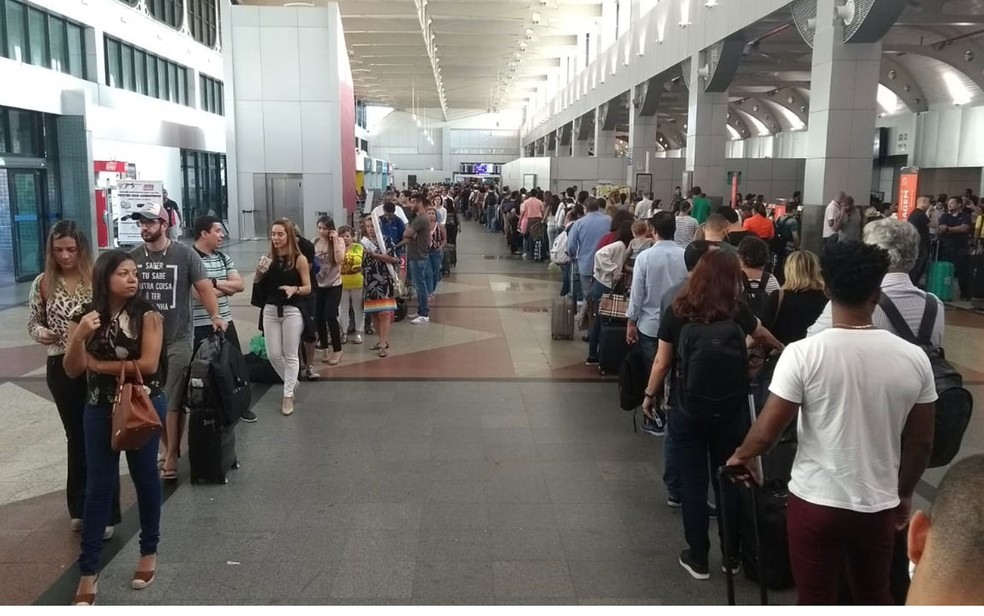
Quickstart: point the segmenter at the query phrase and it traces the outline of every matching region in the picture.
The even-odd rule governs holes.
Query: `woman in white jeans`
[[[339,234],[345,245],[345,253],[341,266],[341,274],[343,289],[339,314],[343,343],[347,341],[347,334],[349,327],[349,312],[350,306],[353,314],[355,332],[353,342],[357,344],[363,344],[364,322],[365,324],[363,291],[364,281],[362,266],[364,255],[364,247],[359,243],[354,243],[354,230],[350,227],[344,226],[339,229]]]
[[[294,408],[294,395],[299,369],[298,355],[304,324],[300,306],[300,298],[311,294],[310,267],[308,261],[300,252],[293,224],[284,218],[273,222],[270,237],[270,253],[261,258],[256,271],[255,284],[260,285],[264,296],[263,327],[269,360],[277,373],[284,382],[282,409],[284,415],[292,415]]]

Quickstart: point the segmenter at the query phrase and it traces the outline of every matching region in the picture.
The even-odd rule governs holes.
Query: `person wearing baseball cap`
[[[185,420],[184,413],[185,374],[192,358],[194,334],[193,322],[192,289],[194,289],[214,328],[225,331],[227,323],[220,315],[216,294],[201,257],[191,248],[168,238],[169,217],[164,207],[154,203],[140,204],[130,218],[139,222],[143,244],[134,248],[131,253],[138,267],[139,288],[142,295],[164,317],[164,341],[166,346],[168,371],[164,389],[168,411],[165,430],[162,440],[166,450],[162,471],[164,479],[173,480],[177,478],[177,463]]]

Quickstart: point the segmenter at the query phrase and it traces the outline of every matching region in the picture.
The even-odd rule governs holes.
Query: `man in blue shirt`
[[[688,274],[684,258],[685,250],[674,242],[676,222],[674,216],[668,212],[659,211],[649,220],[654,232],[655,244],[638,255],[635,262],[628,309],[627,341],[631,344],[639,343],[645,359],[647,370],[651,370],[658,346],[658,334],[660,325],[662,301],[668,290],[684,281]],[[654,413],[658,420],[656,426],[644,421],[643,429],[649,433],[661,435],[665,429],[665,419],[658,413]]]
[[[971,293],[970,289],[971,285],[969,261],[971,232],[973,223],[971,213],[965,210],[961,199],[955,197],[948,200],[947,207],[948,211],[940,216],[938,225],[939,233],[939,258],[944,261],[948,261],[954,264],[955,273],[963,300],[970,300]]]
[[[402,241],[405,230],[405,223],[396,214],[396,206],[393,202],[389,201],[383,204],[383,213],[380,217],[380,229],[382,233],[387,240],[391,241],[394,246],[398,244]],[[397,251],[402,254],[402,248]]]
[[[587,214],[573,224],[568,232],[568,254],[577,265],[580,282],[580,293],[575,285],[574,297],[578,300],[585,297],[593,276],[595,254],[602,238],[611,231],[611,218],[599,210],[599,202],[594,198],[588,198],[584,203]]]

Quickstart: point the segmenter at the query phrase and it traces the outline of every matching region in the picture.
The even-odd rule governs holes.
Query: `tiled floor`
[[[295,416],[280,416],[278,392],[262,390],[256,408],[260,422],[236,428],[241,466],[227,486],[190,486],[183,460],[180,481],[164,503],[158,578],[147,591],[132,592],[127,585],[137,557],[135,511],[131,509],[108,551],[110,558],[99,584],[102,604],[235,604],[362,603],[711,604],[724,602],[724,578],[715,567],[711,582],[693,582],[675,562],[683,543],[679,513],[664,506],[661,440],[633,432],[629,415],[617,409],[615,385],[583,365],[584,343],[550,341],[548,306],[559,282],[542,266],[506,257],[502,240],[469,224],[460,239],[458,269],[439,291],[430,326],[395,325],[392,356],[380,360],[364,345],[347,344],[342,367],[323,369],[321,382],[301,384]],[[77,537],[68,530],[62,495],[64,450],[61,428],[43,380],[43,352],[25,337],[23,307],[0,311],[0,399],[4,399],[5,429],[0,435],[0,596],[8,603],[67,603],[74,589]],[[978,360],[984,355],[983,317],[966,312],[948,311],[947,349],[982,400],[984,379]],[[234,314],[244,343],[255,330],[256,311],[238,297]],[[228,250],[246,271],[266,246],[254,241]],[[984,452],[984,421],[976,414],[963,453]],[[928,496],[943,474],[941,469],[927,472],[920,493]],[[741,579],[739,602],[755,603],[755,587]],[[791,602],[791,593],[779,593],[776,602]],[[132,488],[123,497],[132,504]]]

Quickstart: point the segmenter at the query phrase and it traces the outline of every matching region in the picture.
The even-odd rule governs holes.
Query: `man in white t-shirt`
[[[636,204],[634,212],[637,219],[646,220],[652,217],[654,204],[653,197],[651,191],[644,194],[643,199]]]
[[[889,255],[879,247],[849,241],[827,247],[822,258],[822,273],[832,303],[833,327],[813,337],[788,345],[779,359],[770,387],[771,397],[728,465],[753,469],[753,459],[771,449],[787,425],[798,417],[798,446],[789,487],[787,526],[792,569],[800,604],[837,604],[842,565],[847,558],[846,576],[856,604],[894,604],[890,590],[890,572],[896,530],[907,524],[913,491],[928,462],[932,447],[936,393],[932,368],[924,350],[874,326],[871,319],[880,294],[880,284],[889,266]]]
[[[836,224],[841,215],[842,208],[842,204],[845,200],[846,196],[844,192],[838,192],[830,203],[826,207],[824,216],[822,236],[823,240],[828,241],[834,241],[831,237],[836,235],[838,228]]]

